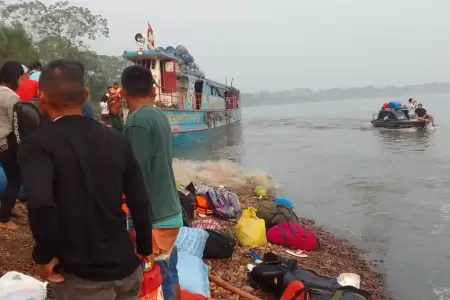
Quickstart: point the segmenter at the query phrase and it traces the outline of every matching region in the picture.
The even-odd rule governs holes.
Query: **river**
[[[450,164],[450,121],[447,117],[450,110],[450,95],[425,95],[420,97],[429,113],[435,116],[437,129],[422,131],[373,129],[370,123],[373,114],[383,103],[384,99],[364,99],[252,107],[244,108],[242,125],[213,141],[208,141],[174,152],[177,158],[190,160],[227,159],[240,163],[245,169],[266,171],[281,181],[282,185],[278,195],[293,200],[299,215],[310,218],[370,252],[368,258],[383,261],[379,265],[380,271],[386,274],[388,285],[396,299],[414,299],[433,300],[450,299]]]

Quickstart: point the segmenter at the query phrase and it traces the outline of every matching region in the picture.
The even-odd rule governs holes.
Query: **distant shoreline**
[[[388,86],[379,88],[371,86],[367,87],[342,89],[327,89],[316,91],[308,89],[300,89],[275,92],[241,93],[242,105],[244,107],[271,105],[290,104],[301,103],[346,100],[354,99],[377,98],[386,98],[386,101],[405,101],[410,97],[414,98],[421,95],[440,94],[450,93],[450,83],[431,83],[427,84],[403,86],[403,87]]]

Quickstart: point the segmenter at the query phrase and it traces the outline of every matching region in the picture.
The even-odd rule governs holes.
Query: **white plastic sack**
[[[47,283],[42,282],[31,277],[20,273],[15,271],[11,271],[6,273],[5,275],[0,278],[0,300],[45,300],[47,296],[46,287]]]

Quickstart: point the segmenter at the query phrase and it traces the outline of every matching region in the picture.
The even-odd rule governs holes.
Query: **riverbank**
[[[351,245],[345,240],[339,238],[323,228],[315,225],[314,221],[302,218],[302,226],[313,229],[321,243],[321,250],[308,253],[308,257],[298,259],[298,265],[315,271],[322,275],[335,277],[344,272],[358,273],[361,277],[361,288],[371,293],[373,300],[392,299],[387,291],[382,275],[376,271],[375,266],[364,259],[364,252]],[[189,180],[198,183],[225,185],[237,193],[244,209],[260,201],[270,201],[274,198],[270,196],[263,199],[255,197],[253,191],[255,186],[264,185],[268,190],[275,191],[279,186],[276,180],[265,173],[261,172],[248,173],[240,169],[237,165],[226,162],[194,164],[190,162],[182,162],[174,161],[174,167],[175,175],[178,183],[185,183]],[[17,231],[0,231],[0,276],[7,272],[14,270],[26,274],[33,275],[34,267],[31,258],[33,242],[28,226],[26,216],[17,219],[18,227]],[[211,274],[218,276],[231,284],[263,299],[267,299],[268,295],[252,289],[249,285],[247,278],[246,265],[253,262],[246,249],[237,246],[233,257],[228,260],[209,260],[205,261],[211,268]],[[233,299],[241,299],[211,282],[211,295],[218,300]],[[255,250],[261,255],[270,251],[286,258],[295,258],[285,253],[285,247],[269,244]],[[223,230],[228,232],[234,236],[237,220],[230,221],[220,221]],[[26,215],[26,207],[22,204],[18,204],[16,210],[19,214]],[[301,217],[301,202],[296,199],[296,211]],[[48,298],[52,299],[51,289]]]
[[[393,299],[387,289],[383,275],[377,271],[375,265],[365,260],[364,256],[366,252],[353,246],[346,240],[336,236],[322,227],[316,225],[314,221],[299,216],[302,226],[313,230],[321,243],[321,249],[312,252],[308,252],[308,257],[297,259],[299,266],[304,268],[313,270],[322,275],[331,277],[335,277],[344,272],[348,272],[355,273],[361,276],[361,289],[368,291],[372,294],[372,300]],[[268,299],[268,295],[259,291],[253,290],[249,285],[247,278],[246,265],[255,261],[247,254],[248,249],[237,247],[231,260],[207,260],[206,263],[211,266],[211,274],[222,277],[226,281],[246,291],[258,296],[262,299]],[[272,201],[271,197],[261,199],[254,197],[252,190],[237,190],[241,203],[244,208],[251,206],[260,201]],[[286,248],[276,245],[268,244],[255,250],[260,254],[268,252],[273,252],[287,259],[295,258],[285,252]],[[243,299],[211,283],[211,292],[213,297],[219,300],[234,299]],[[234,235],[236,221],[221,221],[222,230]]]

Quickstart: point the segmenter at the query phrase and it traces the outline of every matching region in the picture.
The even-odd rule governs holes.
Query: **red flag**
[[[154,48],[155,44],[154,43],[153,30],[149,22],[148,21],[148,26],[147,35],[148,43],[151,44],[152,48]]]

